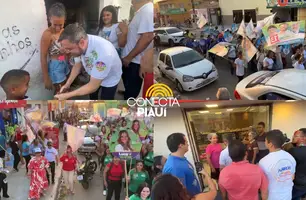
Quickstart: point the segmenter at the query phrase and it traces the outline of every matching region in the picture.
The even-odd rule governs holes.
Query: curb
[[[58,191],[60,186],[60,182],[62,177],[62,174],[61,165],[58,165],[55,171],[55,180],[56,178],[55,184],[51,191],[51,195],[46,198],[48,200],[56,200],[58,196],[59,191]]]

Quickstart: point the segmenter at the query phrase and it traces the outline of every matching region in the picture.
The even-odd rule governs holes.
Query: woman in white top
[[[256,55],[257,65],[257,70],[260,71],[263,69],[263,61],[265,57],[263,45],[260,45],[258,49],[258,51]]]
[[[100,20],[98,30],[98,35],[110,41],[114,46],[117,50],[120,57],[121,53],[121,48],[125,47],[127,40],[128,27],[126,23],[122,22],[118,24],[118,17],[117,10],[114,6],[110,5],[103,8],[100,14]]]
[[[293,64],[293,66],[296,70],[297,69],[305,70],[304,63],[303,65],[304,61],[304,56],[301,55],[303,54],[297,54],[295,57],[296,62]]]
[[[133,150],[131,146],[131,140],[127,131],[125,130],[121,130],[119,133],[118,142],[117,140],[118,144],[117,146],[116,144],[115,151],[116,152],[132,152]]]
[[[263,69],[266,70],[271,70],[271,71],[273,70],[274,60],[273,61],[274,52],[270,50],[269,50],[266,57],[264,58],[263,63]]]

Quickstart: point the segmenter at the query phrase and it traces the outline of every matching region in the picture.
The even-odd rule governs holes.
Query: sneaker
[[[107,193],[105,189],[103,192],[104,197],[105,196],[106,196]]]

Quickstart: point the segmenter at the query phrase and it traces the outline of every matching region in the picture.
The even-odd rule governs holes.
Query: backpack
[[[116,176],[113,176],[111,173],[112,167],[113,169],[114,163],[112,162],[111,161],[109,169],[107,173],[107,177],[112,176],[110,177],[118,178],[122,179],[123,178],[125,173],[124,172],[120,177]],[[125,168],[123,162],[120,162],[120,164],[122,168],[123,172],[125,171]]]

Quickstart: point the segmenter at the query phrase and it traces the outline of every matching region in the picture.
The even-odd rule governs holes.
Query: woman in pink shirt
[[[218,138],[217,134],[213,133],[208,135],[208,139],[211,143],[206,147],[206,152],[208,164],[210,165],[211,169],[211,177],[214,179],[219,180],[220,168],[219,160],[222,149],[222,147],[220,143],[218,143]]]

